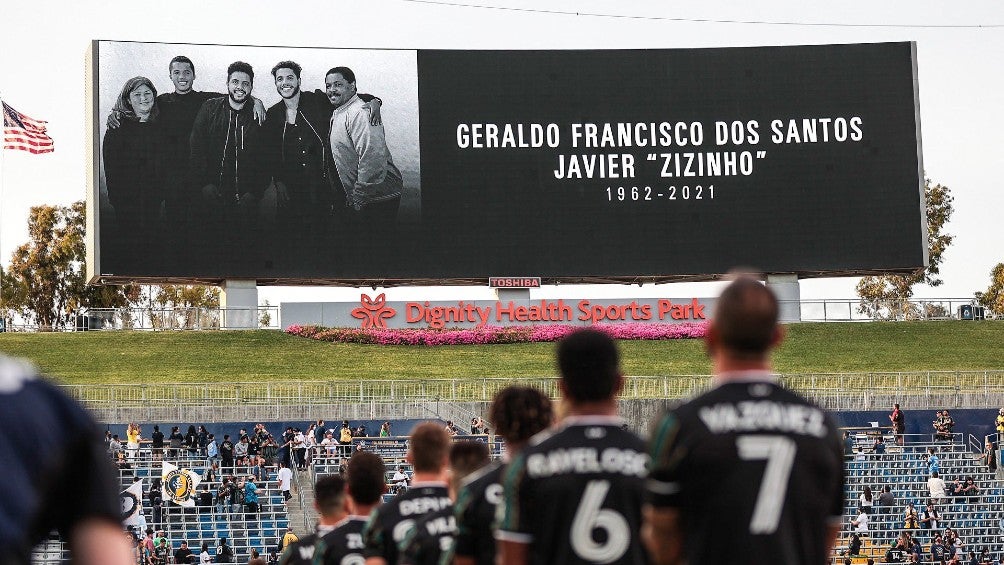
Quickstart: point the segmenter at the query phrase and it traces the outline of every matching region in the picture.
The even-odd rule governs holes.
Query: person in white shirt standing
[[[284,461],[280,463],[280,468],[277,474],[278,487],[285,501],[288,501],[291,497],[290,488],[291,490],[292,475],[293,477],[292,471]]]
[[[931,476],[928,480],[928,486],[930,493],[930,498],[934,504],[939,504],[946,498],[946,485],[943,479],[940,478],[938,472],[933,472]]]

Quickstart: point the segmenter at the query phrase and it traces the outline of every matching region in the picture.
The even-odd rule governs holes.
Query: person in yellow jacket
[[[286,532],[283,536],[280,545],[280,549],[283,551],[291,544],[299,540],[299,538],[293,531],[291,526],[288,526]]]
[[[997,433],[1000,435],[1004,435],[1004,408],[1001,408],[995,422],[996,426]]]

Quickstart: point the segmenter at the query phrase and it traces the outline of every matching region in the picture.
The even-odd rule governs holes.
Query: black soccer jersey
[[[399,545],[400,555],[398,565],[438,565],[444,555],[449,554],[457,528],[453,508],[449,506],[437,511],[426,514],[416,521],[413,527]]]
[[[828,560],[826,537],[827,526],[842,516],[843,458],[841,441],[833,421],[825,411],[800,396],[774,383],[768,375],[753,374],[727,382],[664,415],[655,427],[651,445],[652,469],[648,484],[649,500],[654,507],[678,509],[683,536],[684,554],[690,565],[716,564],[740,561],[747,564],[824,563]],[[742,548],[742,557],[736,556],[736,548]]]
[[[497,539],[529,544],[529,564],[644,564],[647,558],[639,539],[646,470],[648,458],[643,440],[623,428],[620,419],[605,417],[574,417],[566,419],[563,428],[547,436],[539,436],[515,457],[504,473],[500,528]]]
[[[350,516],[344,520],[333,530],[323,536],[318,548],[319,553],[322,557],[323,561],[315,561],[315,564],[323,563],[323,565],[363,565],[365,561],[363,554],[364,545],[362,533],[367,521],[367,517],[355,516]]]
[[[315,555],[319,555],[319,546],[321,538],[316,533],[312,533],[297,540],[289,544],[283,552],[279,561],[280,565],[313,565],[315,562]]]
[[[419,518],[425,514],[451,506],[446,485],[439,483],[414,483],[411,489],[375,509],[364,529],[363,536],[365,547],[363,554],[366,558],[375,557],[382,557],[389,565],[398,563],[398,545]]]
[[[467,478],[464,485],[460,490],[454,509],[457,522],[457,531],[453,548],[455,555],[474,558],[477,565],[494,565],[496,547],[493,528],[497,507],[502,499],[502,488],[501,483],[504,466],[497,462],[489,465]]]

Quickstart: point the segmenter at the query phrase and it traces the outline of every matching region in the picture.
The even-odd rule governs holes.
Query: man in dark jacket
[[[272,252],[273,257],[288,257],[292,265],[316,255],[319,250],[332,248],[328,241],[338,219],[334,215],[344,211],[344,199],[338,174],[334,167],[328,142],[330,122],[333,107],[323,90],[301,91],[301,66],[294,61],[280,61],[271,70],[281,100],[268,109],[264,126],[263,159],[272,178],[276,192],[275,233],[269,239],[279,247]],[[361,97],[373,120],[379,121],[380,100],[364,93]]]
[[[251,95],[254,73],[250,64],[239,61],[228,66],[228,97],[210,99],[203,104],[196,118],[190,139],[192,172],[195,185],[201,188],[201,208],[205,212],[200,223],[206,238],[203,242],[209,252],[211,264],[217,265],[223,254],[237,257],[243,262],[252,257],[257,204],[267,184],[261,165],[260,127],[254,117]]]

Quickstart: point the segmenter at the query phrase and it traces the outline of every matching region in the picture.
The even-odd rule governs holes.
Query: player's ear
[[[771,348],[775,348],[779,346],[785,338],[786,334],[786,328],[782,325],[778,324],[775,328],[772,335],[771,340]]]
[[[708,357],[713,357],[720,344],[720,335],[713,321],[707,325],[706,334],[704,340],[705,352]]]

